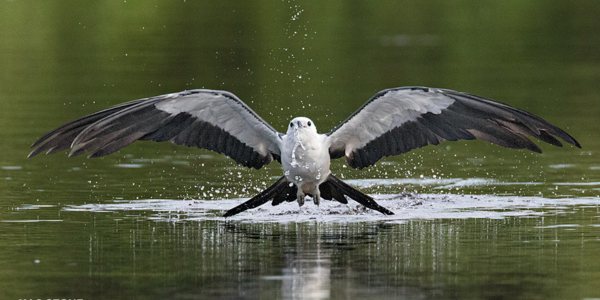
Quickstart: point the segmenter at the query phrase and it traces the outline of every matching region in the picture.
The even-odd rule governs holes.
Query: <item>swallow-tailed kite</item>
[[[49,153],[70,149],[70,157],[87,152],[91,158],[108,155],[138,140],[167,141],[177,144],[208,149],[227,155],[241,165],[258,169],[274,160],[281,163],[284,175],[267,189],[242,204],[227,211],[224,216],[228,217],[271,201],[273,205],[296,200],[301,207],[307,194],[318,205],[321,198],[347,203],[349,198],[369,208],[385,214],[394,213],[379,205],[369,196],[349,186],[330,172],[330,160],[345,157],[349,166],[359,169],[373,165],[383,157],[401,154],[430,144],[436,145],[444,141],[481,139],[501,146],[541,152],[540,148],[527,137],[531,136],[556,146],[563,146],[557,137],[580,148],[579,143],[569,134],[539,117],[525,111],[478,96],[446,89],[422,87],[401,87],[380,91],[347,119],[328,133],[319,134],[313,121],[305,117],[291,119],[285,134],[278,132],[232,93],[225,91],[197,89],[131,101],[103,110],[68,123],[48,133],[35,142],[29,158],[42,152]]]

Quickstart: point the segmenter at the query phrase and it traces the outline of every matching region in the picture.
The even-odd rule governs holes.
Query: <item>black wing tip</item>
[[[582,147],[582,145],[575,139],[571,136],[567,134],[567,136],[561,138],[565,141],[575,147],[581,149]],[[562,147],[562,145],[561,145],[557,145],[555,146]]]
[[[545,142],[553,145],[559,147],[563,147],[563,145],[556,137],[560,138],[564,141],[580,149],[583,147],[575,138],[565,131],[557,127],[553,126],[554,131],[550,131],[549,133],[547,129],[540,131],[544,133],[537,137]],[[552,125],[553,124],[547,124]]]
[[[49,140],[49,138],[47,138],[57,130],[55,130],[45,134],[45,135],[38,139],[30,145],[31,151],[28,155],[27,158],[31,158],[44,151],[44,146]],[[52,147],[50,150],[48,150],[47,154],[51,151]]]
[[[37,148],[33,150],[27,155],[27,159],[31,159],[36,156],[42,152],[43,152],[43,150],[38,148]],[[48,154],[47,152],[46,154]]]
[[[32,150],[27,156],[27,159],[31,159],[32,158],[38,154],[39,154],[39,150],[38,152],[37,149]]]
[[[450,94],[455,94],[466,96],[472,98],[485,100],[508,106],[511,109],[517,112],[544,124],[546,128],[543,129],[553,138],[552,135],[559,137],[568,143],[578,148],[582,148],[581,144],[571,135],[562,129],[552,124],[548,121],[539,116],[524,110],[517,108],[505,103],[493,99],[480,96],[468,93],[447,89],[439,89]],[[556,139],[556,144],[548,141],[544,141],[551,144],[562,148],[562,144]]]
[[[37,155],[43,151],[42,147],[37,147],[34,145],[33,145],[29,148],[33,148],[32,149],[27,156],[27,160],[28,159],[32,158]]]
[[[548,132],[548,134],[551,134],[555,136],[559,137],[566,142],[576,147],[581,149],[582,147],[580,143],[571,135],[565,131],[549,123],[547,124],[551,126],[552,126],[554,130],[554,132]],[[555,145],[558,146],[560,145]]]
[[[40,138],[33,142],[30,146],[30,148],[33,148],[37,146],[42,143],[42,142],[46,140],[43,136],[42,138]]]
[[[580,149],[582,148],[582,146],[576,139],[569,135],[568,135],[570,139],[566,139],[564,140],[576,147]]]
[[[45,152],[46,155],[53,153],[57,151],[55,146],[49,148],[41,146],[37,146],[39,147],[31,147],[34,148],[28,155],[27,158],[28,159],[32,158],[43,152]]]

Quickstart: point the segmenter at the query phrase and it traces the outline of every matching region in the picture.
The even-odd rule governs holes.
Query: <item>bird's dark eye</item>
[[[293,123],[291,121],[290,126],[291,127],[293,127]]]
[[[311,121],[308,121],[307,124],[309,127],[312,125]]]

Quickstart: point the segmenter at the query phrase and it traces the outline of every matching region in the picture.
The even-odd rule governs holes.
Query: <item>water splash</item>
[[[299,167],[304,167],[298,162],[298,160],[303,160],[304,153],[301,153],[301,155],[298,155],[298,158],[296,153],[299,146],[305,152],[306,148],[302,142],[302,139],[300,138],[299,131],[295,129],[294,133],[294,137],[295,141],[294,147],[292,149],[292,159],[290,165],[295,168]],[[306,168],[308,168],[307,166],[303,166]]]
[[[322,201],[321,206],[307,205],[300,208],[294,202],[282,204],[278,206],[265,205],[226,219],[220,216],[227,210],[247,200],[247,199],[199,200],[178,200],[158,199],[136,200],[131,201],[119,200],[101,204],[90,204],[66,206],[62,210],[72,212],[116,212],[147,211],[152,212],[144,217],[156,221],[177,222],[181,221],[230,220],[254,223],[271,222],[285,223],[296,222],[329,222],[340,223],[363,222],[386,222],[399,223],[417,219],[456,219],[479,218],[497,219],[509,217],[532,217],[562,214],[577,206],[600,206],[600,197],[566,198],[555,199],[540,197],[528,197],[485,195],[429,194],[383,194],[381,195],[372,195],[381,205],[393,211],[395,215],[387,216],[365,208],[351,201],[347,206],[333,201]]]

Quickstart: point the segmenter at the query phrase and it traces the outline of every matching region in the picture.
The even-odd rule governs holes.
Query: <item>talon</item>
[[[320,197],[317,195],[316,194],[313,198],[313,201],[315,205],[319,206],[320,204]]]
[[[305,195],[299,190],[298,189],[297,197],[297,201],[300,207],[304,205],[305,201]]]

